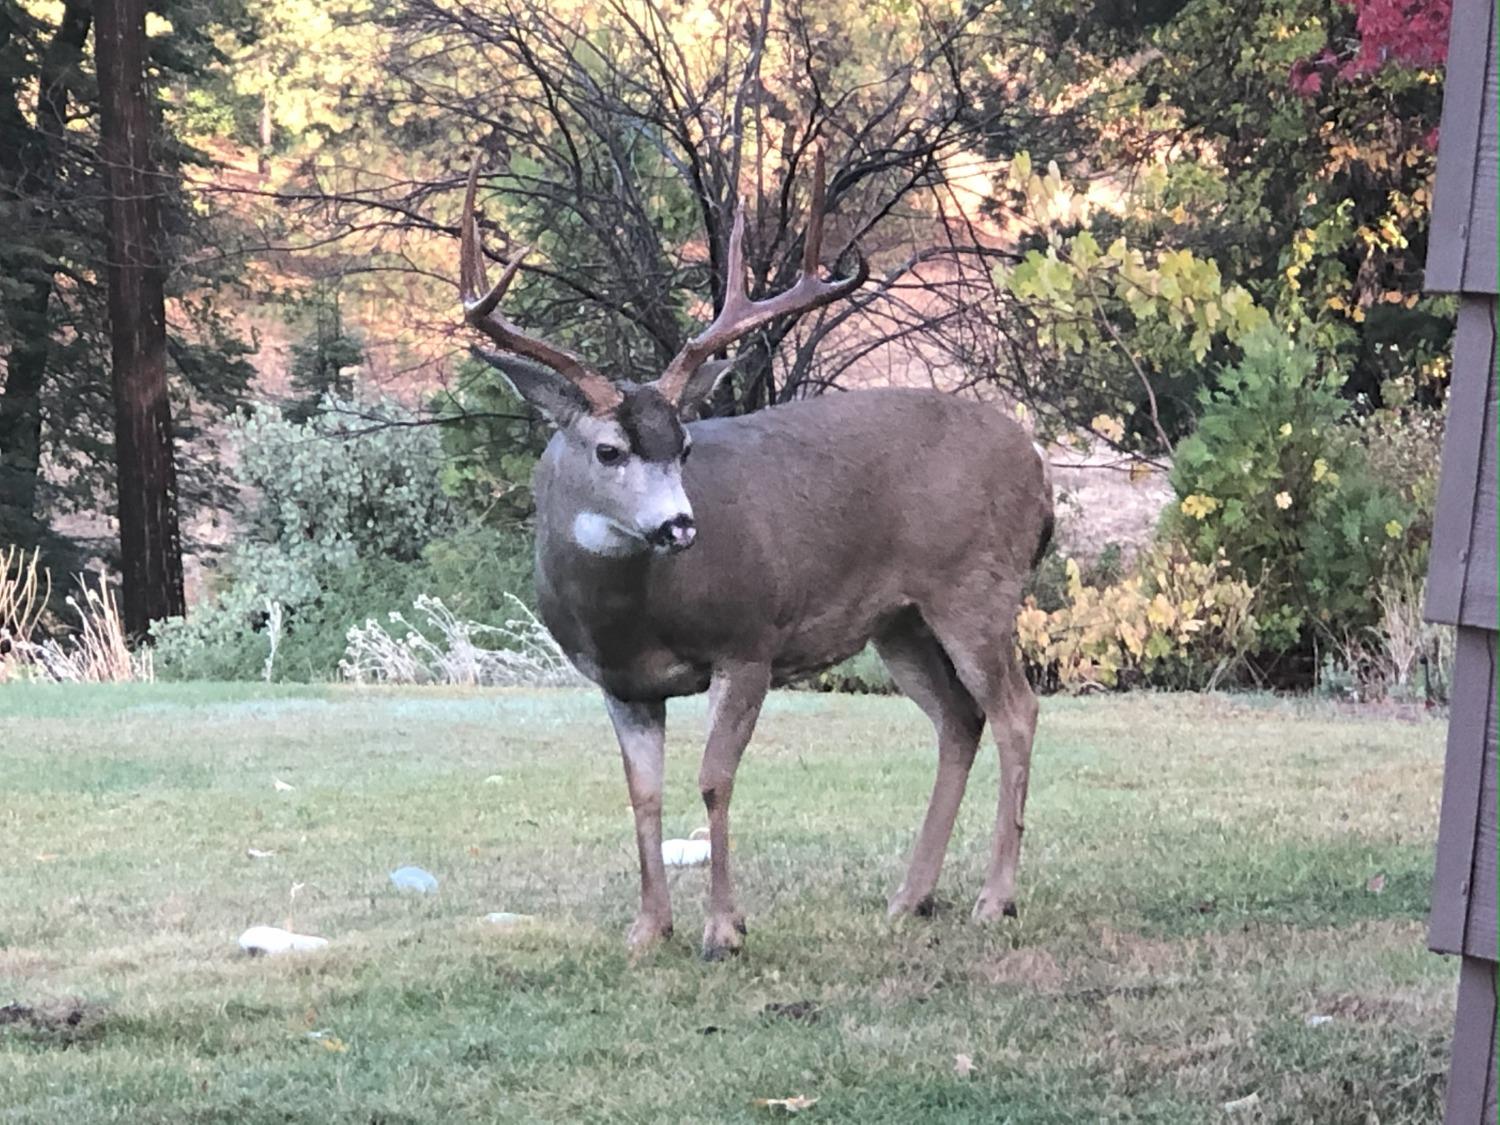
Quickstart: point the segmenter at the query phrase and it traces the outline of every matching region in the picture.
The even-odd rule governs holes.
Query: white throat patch
[[[572,525],[572,538],[577,545],[590,553],[603,556],[622,556],[637,553],[643,548],[639,538],[626,532],[618,523],[600,513],[585,511],[575,516]]]

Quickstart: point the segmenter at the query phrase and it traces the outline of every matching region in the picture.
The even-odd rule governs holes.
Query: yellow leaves
[[[1101,414],[1095,416],[1090,423],[1091,429],[1097,434],[1112,442],[1120,442],[1124,435],[1124,424],[1120,418],[1108,415]]]
[[[1255,589],[1226,571],[1225,559],[1200,564],[1179,548],[1160,548],[1142,561],[1139,572],[1107,588],[1082,585],[1075,560],[1068,560],[1068,605],[1049,614],[1028,599],[1016,618],[1016,641],[1022,657],[1030,663],[1055,671],[1061,684],[1071,689],[1117,686],[1123,677],[1137,682],[1166,666],[1178,670],[1211,667],[1246,651],[1257,633],[1251,610]]]
[[[1029,601],[1019,612],[1016,621],[1017,637],[1024,647],[1045,648],[1052,642],[1047,630],[1049,615]]]
[[[1171,628],[1176,624],[1178,615],[1172,605],[1163,594],[1158,593],[1151,601],[1147,608],[1146,614],[1148,623],[1154,628],[1161,630],[1166,630]]]
[[[1288,422],[1282,424],[1279,428],[1278,432],[1281,437],[1290,437],[1293,432],[1293,426]]]
[[[1091,270],[1101,259],[1101,252],[1096,240],[1090,231],[1084,230],[1074,236],[1069,245],[1069,257],[1076,268],[1085,272]]]
[[[1285,510],[1290,508],[1293,503],[1293,499],[1289,493],[1283,490],[1277,493],[1274,499],[1275,504],[1278,509]]]
[[[1399,539],[1404,529],[1401,523],[1393,519],[1384,524],[1384,529],[1387,536],[1392,539]]]
[[[1313,479],[1316,483],[1322,481],[1328,473],[1329,469],[1326,460],[1320,457],[1315,460],[1313,464]]]
[[[1182,500],[1180,507],[1185,514],[1195,519],[1202,520],[1219,508],[1220,504],[1216,498],[1201,494],[1192,494]]]

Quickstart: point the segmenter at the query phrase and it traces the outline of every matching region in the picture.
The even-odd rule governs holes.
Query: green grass
[[[735,861],[751,934],[743,958],[710,966],[695,957],[706,872],[673,875],[678,938],[636,966],[622,947],[636,892],[634,848],[622,774],[600,703],[584,693],[366,692],[199,686],[0,690],[0,1002],[30,1005],[33,1017],[0,1024],[0,1122],[382,1123],[488,1121],[768,1121],[782,1115],[754,1098],[816,1096],[808,1121],[1430,1122],[1438,1117],[1456,969],[1422,947],[1441,764],[1442,724],[1381,720],[1277,701],[1155,696],[1045,701],[1035,754],[1019,922],[983,930],[966,921],[983,869],[997,786],[992,748],[976,768],[940,890],[950,907],[934,919],[889,926],[882,917],[924,806],[935,760],[927,722],[901,698],[781,694],[770,703],[742,769],[735,799]],[[667,834],[684,836],[703,821],[693,781],[705,709],[692,701],[673,708]],[[304,957],[248,960],[233,945],[244,926],[290,919],[298,929],[332,938],[329,949]],[[442,878],[434,897],[400,896],[386,872],[411,862]],[[536,914],[534,926],[502,931],[477,920],[495,909]],[[764,1014],[768,1003],[813,1003],[812,1022]],[[1260,1109],[1226,1115],[1220,1104],[1255,1093]]]

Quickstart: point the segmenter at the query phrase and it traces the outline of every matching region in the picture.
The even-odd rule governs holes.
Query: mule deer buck
[[[1015,914],[1016,877],[1037,705],[1013,651],[1013,625],[1025,576],[1047,543],[1053,525],[1051,489],[1042,458],[1020,425],[988,406],[925,390],[870,390],[798,401],[745,416],[686,422],[682,418],[709,395],[729,364],[709,358],[772,318],[800,314],[850,295],[867,279],[867,264],[837,281],[818,277],[825,193],[822,152],[818,153],[799,278],[783,293],[752,301],[745,292],[743,200],[734,218],[721,311],[650,384],[615,383],[574,354],[521,331],[498,308],[525,255],[516,255],[490,289],[474,211],[478,165],[471,171],[462,215],[461,291],[466,320],[504,351],[477,351],[557,428],[536,468],[536,591],[541,618],[578,669],[601,687],[623,756],[639,854],[642,902],[627,940],[637,948],[671,935],[672,921],[661,831],[666,699],[709,691],[710,728],[698,778],[710,831],[710,894],[702,954],[712,960],[739,950],[745,928],[730,875],[729,810],[736,772],[768,689],[847,659],[872,640],[897,685],[925,712],[937,730],[937,779],[904,881],[888,903],[891,915],[927,912],[983,727],[990,723],[1003,767],[992,855],[974,915],[982,921]]]

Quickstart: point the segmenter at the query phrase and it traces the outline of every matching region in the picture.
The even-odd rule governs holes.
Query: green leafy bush
[[[327,400],[321,412],[303,424],[289,421],[271,407],[239,420],[233,434],[240,478],[250,502],[242,515],[244,538],[228,555],[218,596],[186,617],[155,623],[157,674],[170,679],[245,679],[263,676],[275,637],[274,678],[308,680],[335,678],[351,626],[409,608],[420,595],[437,596],[458,615],[481,622],[504,620],[506,593],[530,591],[530,540],[517,530],[462,527],[440,483],[444,457],[435,428],[410,425],[414,417],[389,402],[365,406]]]
[[[275,406],[263,406],[235,422],[230,435],[239,457],[237,480],[255,496],[244,517],[247,536],[311,563],[314,571],[326,562],[342,563],[349,557],[415,560],[429,541],[453,527],[453,511],[439,480],[443,463],[440,437],[431,426],[416,425],[412,413],[392,402],[367,404],[324,398],[322,409],[303,423],[290,421]]]
[[[881,659],[872,646],[867,646],[858,654],[811,677],[799,686],[815,691],[856,694],[897,694],[898,689]]]
[[[1085,586],[1107,586],[1119,582],[1126,576],[1124,552],[1120,543],[1108,542],[1094,559],[1079,561],[1065,555],[1054,537],[1038,563],[1028,577],[1022,593],[1037,607],[1049,613],[1069,605],[1070,568],[1077,569]]]
[[[1201,393],[1202,414],[1195,432],[1179,444],[1171,479],[1179,502],[1166,521],[1166,533],[1187,543],[1201,562],[1225,556],[1259,591],[1256,613],[1263,649],[1272,654],[1309,650],[1314,631],[1342,632],[1373,625],[1378,612],[1371,594],[1393,563],[1401,559],[1407,529],[1416,517],[1414,506],[1372,474],[1366,451],[1348,418],[1349,403],[1340,396],[1341,379],[1336,372],[1321,371],[1311,351],[1278,333],[1265,330],[1247,340],[1242,361],[1221,371],[1215,387]]]
[[[514,525],[530,517],[535,505],[530,481],[537,458],[545,447],[550,432],[504,380],[484,363],[472,360],[461,367],[457,388],[438,395],[431,404],[435,414],[450,421],[440,430],[444,457],[442,486],[458,508],[473,518],[495,526]]]

